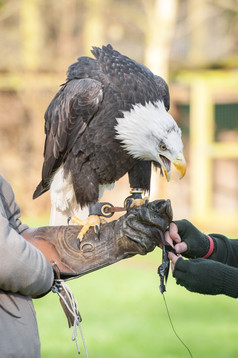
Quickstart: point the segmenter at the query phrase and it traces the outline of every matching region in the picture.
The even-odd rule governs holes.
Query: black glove
[[[174,270],[173,275],[176,279],[178,284],[185,287],[190,291],[199,293],[212,295],[223,294],[234,298],[238,298],[238,269],[212,260],[200,259],[202,258],[187,260],[180,258],[176,262]]]
[[[188,258],[195,258],[204,257],[208,252],[210,248],[210,242],[207,236],[201,232],[190,222],[189,221],[184,219],[185,220],[174,221],[178,228],[178,232],[180,236],[182,241],[184,241],[187,245],[187,251],[182,255]],[[215,246],[215,241],[214,244]]]

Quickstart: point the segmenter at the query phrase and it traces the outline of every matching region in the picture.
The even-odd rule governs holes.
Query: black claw
[[[67,220],[67,221],[68,226],[71,220],[71,216],[69,216]]]
[[[132,198],[131,200],[127,200],[126,205],[126,210],[129,211],[130,207],[132,204],[134,200]]]
[[[95,233],[97,234],[97,238],[100,239],[100,227],[97,225],[95,225]]]
[[[78,237],[77,241],[77,245],[80,250],[81,242],[81,241]]]

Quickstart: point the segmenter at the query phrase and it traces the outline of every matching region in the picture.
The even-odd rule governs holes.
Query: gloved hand
[[[170,230],[167,235],[170,235],[171,240],[176,242],[180,241],[185,242],[187,246],[187,250],[183,252],[177,249],[177,253],[182,253],[184,257],[191,258],[196,258],[203,257],[209,252],[210,246],[210,242],[207,236],[201,232],[189,221],[184,219],[185,220],[174,221],[170,226]],[[173,223],[177,226],[177,229],[174,228]],[[176,249],[176,244],[174,248]],[[179,233],[179,238],[178,236]]]
[[[161,246],[164,242],[164,233],[172,219],[172,208],[169,200],[157,200],[132,209],[117,220],[102,225],[100,229],[100,238],[99,240],[92,227],[86,234],[79,249],[77,245],[77,236],[81,228],[78,226],[53,226],[38,228],[34,230],[31,236],[28,240],[40,249],[54,268],[59,270],[61,278],[73,277],[77,277],[109,265],[137,254],[144,255],[153,250],[157,246]]]
[[[156,247],[164,245],[164,232],[172,220],[172,210],[170,200],[157,200],[144,205],[135,207],[117,220],[102,225],[100,229],[100,240],[91,227],[84,237],[79,249],[77,243],[77,236],[82,227],[76,226],[50,226],[33,229],[24,237],[28,241],[42,251],[46,258],[52,265],[55,271],[55,280],[52,291],[60,295],[60,301],[67,318],[69,327],[75,325],[75,318],[70,307],[70,296],[62,282],[62,280],[75,278],[104,267],[137,254],[145,255]],[[78,311],[74,313],[80,316]]]
[[[176,279],[178,284],[185,287],[190,291],[199,293],[212,295],[223,294],[234,298],[238,298],[238,269],[221,263],[216,261],[203,259],[199,258],[197,259],[185,260],[181,257],[176,260],[173,275]]]

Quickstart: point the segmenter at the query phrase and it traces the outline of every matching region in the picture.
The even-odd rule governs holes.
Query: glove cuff
[[[238,298],[238,269],[230,266],[225,265],[225,269],[224,269],[222,277],[223,279],[222,285],[223,287],[223,291],[222,293],[226,295],[234,298]]]
[[[209,258],[212,254],[214,250],[214,243],[213,239],[209,236],[206,237],[209,239],[210,246],[208,252],[202,257],[205,259]]]

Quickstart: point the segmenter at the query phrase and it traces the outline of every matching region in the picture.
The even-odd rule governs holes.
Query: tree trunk
[[[176,21],[177,10],[178,0],[154,0],[152,5],[151,2],[144,0],[145,11],[147,12],[147,19],[148,19],[146,32],[145,33],[145,64],[155,73],[161,76],[166,80],[168,79],[169,75],[169,58],[172,38]]]
[[[40,61],[40,52],[42,39],[41,32],[40,18],[38,6],[38,0],[21,0],[20,17],[20,27],[22,39],[21,41],[22,59],[22,65],[23,69],[28,70],[35,70],[38,68]]]
[[[91,51],[92,46],[97,46],[101,47],[103,45],[104,39],[104,29],[101,9],[103,9],[104,4],[104,0],[99,1],[97,0],[88,0],[87,3],[87,13],[85,21],[84,30],[84,51],[83,51],[85,55],[91,55],[90,49]]]

